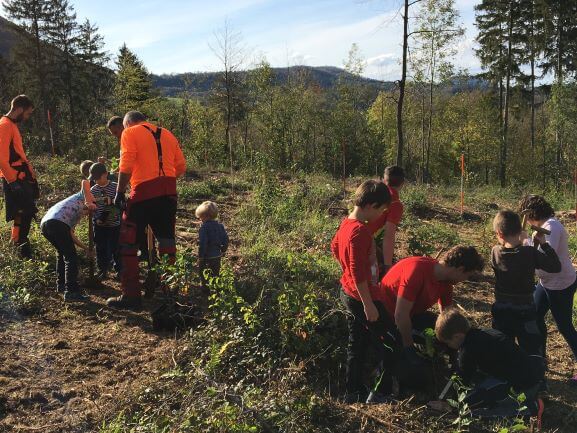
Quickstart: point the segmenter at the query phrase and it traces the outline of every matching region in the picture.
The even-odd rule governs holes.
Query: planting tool
[[[89,244],[88,242],[89,258],[89,273],[88,277],[85,281],[85,285],[89,287],[100,287],[101,283],[95,276],[95,261],[94,235],[92,215],[91,211],[88,216],[88,236]]]
[[[147,238],[148,260],[148,273],[143,285],[144,287],[144,296],[147,298],[153,298],[156,287],[159,285],[159,281],[157,273],[154,268],[157,262],[156,257],[154,245],[154,234],[152,228],[149,226],[147,226],[146,231]]]
[[[535,231],[541,234],[548,235],[552,234],[551,233],[551,231],[547,229],[538,226],[532,225],[531,224],[530,228]]]
[[[52,126],[52,122],[50,110],[47,110],[47,117],[49,129],[51,144],[52,157],[53,156],[55,156],[55,146],[54,142]]]

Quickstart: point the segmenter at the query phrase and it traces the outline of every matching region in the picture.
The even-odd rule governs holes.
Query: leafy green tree
[[[411,62],[414,69],[418,71],[417,76],[421,76],[426,79],[428,86],[428,119],[426,127],[427,131],[426,137],[423,141],[423,169],[422,173],[424,182],[430,181],[430,157],[433,132],[434,100],[434,89],[437,84],[444,82],[453,76],[453,66],[451,61],[456,53],[456,43],[464,34],[464,29],[459,23],[459,16],[454,4],[454,0],[424,0],[420,6],[416,22],[417,26],[414,35],[416,41],[411,54]]]

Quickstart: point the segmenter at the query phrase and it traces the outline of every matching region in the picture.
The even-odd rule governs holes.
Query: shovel
[[[147,237],[148,259],[148,271],[146,279],[143,284],[144,288],[144,294],[145,298],[153,298],[156,288],[159,286],[160,282],[154,267],[156,264],[157,258],[155,253],[154,242],[154,235],[151,227],[147,225],[146,231]]]

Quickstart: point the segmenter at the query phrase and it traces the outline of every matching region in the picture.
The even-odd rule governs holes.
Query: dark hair
[[[93,161],[89,160],[84,160],[80,165],[80,171],[82,175],[86,178],[88,178],[90,173],[90,167],[94,164],[96,164]]]
[[[500,233],[504,236],[514,236],[520,234],[522,230],[522,226],[520,217],[516,212],[509,210],[502,210],[498,212],[493,221],[493,227],[495,231]]]
[[[11,110],[21,108],[24,110],[26,110],[30,108],[34,108],[34,104],[30,98],[28,96],[24,95],[19,95],[12,99],[11,104]]]
[[[435,326],[435,333],[438,340],[445,342],[451,339],[455,335],[459,333],[466,334],[471,328],[470,323],[464,315],[455,308],[449,308],[442,312],[438,317]]]
[[[441,262],[448,266],[455,268],[464,267],[465,272],[476,271],[482,271],[485,264],[483,258],[473,246],[455,246],[445,253],[445,254],[441,260]]]
[[[121,117],[117,116],[112,116],[108,121],[106,126],[109,129],[114,126],[122,126],[123,124],[123,120]]]
[[[555,216],[554,210],[551,205],[547,202],[543,196],[535,195],[526,195],[521,201],[519,206],[521,215],[526,215],[529,219],[537,221],[549,218]]]
[[[403,169],[399,166],[387,166],[384,171],[384,178],[388,185],[392,187],[398,187],[402,185],[405,181],[405,173]]]
[[[355,206],[363,207],[367,205],[372,205],[376,207],[382,206],[384,204],[389,204],[391,200],[391,196],[388,187],[382,182],[375,180],[367,180],[358,187],[355,193],[354,202]]]

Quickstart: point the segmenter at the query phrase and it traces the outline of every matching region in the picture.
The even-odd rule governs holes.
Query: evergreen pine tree
[[[125,112],[131,110],[140,109],[142,103],[151,98],[151,81],[148,72],[143,64],[133,52],[124,44],[120,49],[116,64],[117,68],[114,89],[114,95],[116,102],[116,106],[119,112]]]

